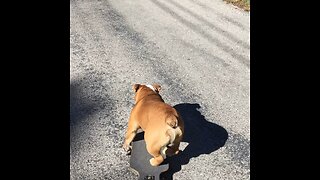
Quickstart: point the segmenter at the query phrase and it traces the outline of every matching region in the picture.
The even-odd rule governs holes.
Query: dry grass
[[[250,0],[223,0],[227,2],[227,3],[231,3],[236,6],[246,11],[250,11]]]

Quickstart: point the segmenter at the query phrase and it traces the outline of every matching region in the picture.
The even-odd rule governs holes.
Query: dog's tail
[[[169,128],[166,132],[166,134],[168,138],[168,143],[165,145],[170,146],[172,146],[174,141],[177,137],[178,136],[182,136],[183,132],[181,128]]]
[[[178,117],[177,117],[173,115],[168,115],[170,116],[167,116],[165,121],[170,127],[175,128],[178,126]]]

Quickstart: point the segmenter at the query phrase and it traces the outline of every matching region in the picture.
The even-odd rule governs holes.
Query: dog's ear
[[[157,93],[159,93],[160,89],[161,91],[161,86],[160,85],[155,83],[155,84],[152,85]]]
[[[137,93],[138,88],[139,89],[141,85],[139,84],[134,84],[132,87],[135,93],[136,91]]]

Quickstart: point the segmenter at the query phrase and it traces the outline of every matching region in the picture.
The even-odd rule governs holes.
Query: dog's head
[[[155,84],[150,85],[136,84],[133,85],[132,88],[135,93],[135,98],[134,96],[135,102],[136,102],[141,99],[145,96],[156,93],[156,94],[160,94],[159,93],[161,89],[161,86],[160,85],[155,83]]]

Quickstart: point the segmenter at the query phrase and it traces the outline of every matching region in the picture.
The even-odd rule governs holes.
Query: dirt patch
[[[250,11],[250,0],[224,0],[225,2],[230,3],[231,3],[236,6],[246,11]]]

